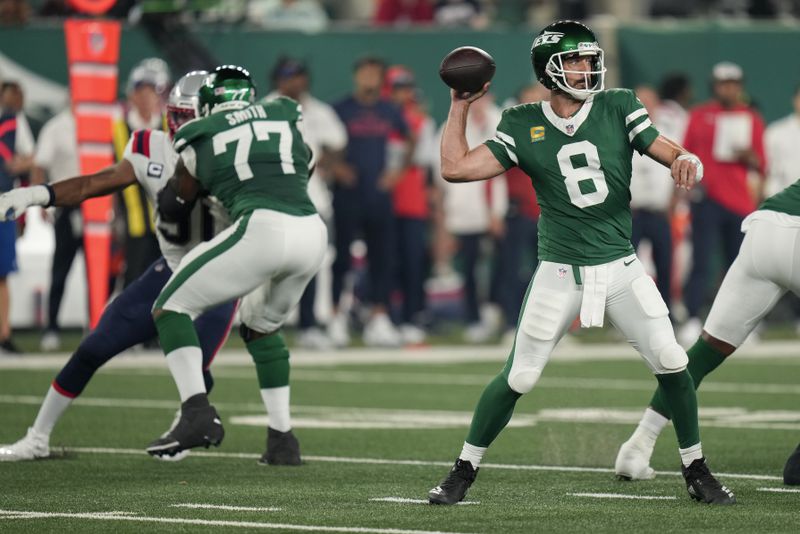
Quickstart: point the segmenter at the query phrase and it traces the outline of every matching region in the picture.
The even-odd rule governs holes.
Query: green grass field
[[[616,482],[612,469],[618,445],[630,435],[656,382],[627,346],[585,345],[553,358],[535,391],[521,399],[512,423],[495,442],[467,499],[468,505],[440,508],[422,503],[428,490],[444,476],[461,447],[473,407],[483,387],[501,366],[503,349],[439,347],[431,351],[374,353],[359,351],[326,355],[296,354],[292,377],[293,417],[306,462],[302,467],[262,467],[255,463],[265,447],[265,421],[253,367],[241,351],[229,350],[217,357],[214,399],[228,432],[221,448],[196,452],[180,463],[159,462],[142,453],[144,446],[170,424],[178,402],[174,384],[159,356],[130,355],[102,370],[58,425],[51,440],[55,459],[0,465],[0,532],[227,532],[256,529],[284,532],[442,532],[465,533],[524,532],[698,532],[797,532],[800,492],[785,492],[780,477],[785,460],[797,444],[800,427],[800,358],[792,357],[793,345],[784,343],[772,353],[769,346],[759,348],[760,356],[737,355],[706,380],[700,393],[702,441],[713,471],[736,493],[739,503],[735,507],[713,508],[690,501],[680,476],[674,433],[668,427],[658,444],[652,464],[660,473],[653,482]],[[0,359],[0,444],[20,439],[36,415],[38,404],[64,357]]]

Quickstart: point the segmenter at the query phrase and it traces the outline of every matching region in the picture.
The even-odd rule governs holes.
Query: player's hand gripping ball
[[[440,65],[439,73],[442,80],[450,87],[462,95],[475,93],[481,90],[485,84],[491,80],[496,70],[495,61],[489,54],[480,48],[469,46],[464,46],[455,49],[445,56]]]

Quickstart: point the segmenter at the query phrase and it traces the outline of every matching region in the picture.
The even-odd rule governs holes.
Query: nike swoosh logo
[[[623,262],[625,266],[629,266],[631,264],[636,260],[634,259],[633,259],[628,262]]]

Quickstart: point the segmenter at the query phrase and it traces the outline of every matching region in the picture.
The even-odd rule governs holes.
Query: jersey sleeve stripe
[[[652,125],[652,124],[649,118],[644,121],[631,130],[628,135],[630,142],[633,142],[634,138],[643,131]]]
[[[506,151],[510,152],[511,153],[515,153],[515,147],[510,145],[501,138],[498,136],[493,137],[495,138],[490,139],[506,149]]]
[[[647,114],[647,110],[644,108],[640,108],[630,114],[626,117],[625,122],[626,126],[630,125],[631,123],[635,121],[639,118]]]
[[[133,134],[133,141],[131,147],[131,152],[135,154],[137,154],[141,153],[139,148],[140,146],[140,131],[135,131]]]
[[[503,142],[507,145],[511,145],[510,146],[515,148],[516,147],[514,139],[510,136],[502,132],[498,131],[496,133],[497,138]]]
[[[150,144],[151,130],[145,130],[141,132],[142,136],[141,144],[142,152],[145,157],[150,158]]]
[[[510,148],[506,146],[505,148],[508,156],[514,163],[516,165],[518,165],[518,158]]]

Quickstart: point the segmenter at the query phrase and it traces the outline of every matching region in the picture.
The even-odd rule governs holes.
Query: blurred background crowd
[[[434,78],[442,54],[407,61],[371,42],[377,26],[399,37],[444,27],[459,32],[453,45],[481,43],[498,59],[497,88],[472,106],[466,131],[471,146],[493,137],[503,107],[549,99],[549,92],[534,81],[529,67],[503,71],[502,57],[513,52],[525,67],[527,50],[491,49],[491,38],[510,28],[527,40],[555,18],[576,18],[601,27],[612,84],[634,89],[660,131],[700,156],[706,166],[704,183],[690,194],[676,192],[666,168],[635,154],[632,180],[633,242],[658,284],[682,342],[695,341],[715,290],[741,244],[740,223],[760,202],[800,177],[800,70],[796,54],[760,56],[756,44],[733,53],[723,47],[682,57],[683,69],[656,63],[645,78],[626,69],[626,40],[615,35],[618,25],[659,18],[721,23],[766,18],[787,28],[789,38],[800,44],[800,0],[630,1],[343,0],[149,0],[117,2],[110,15],[124,19],[128,28],[138,28],[149,44],[139,48],[164,52],[157,57],[137,58],[120,77],[119,117],[113,132],[118,158],[133,130],[165,127],[164,108],[171,83],[186,70],[237,59],[217,52],[212,39],[197,37],[196,24],[213,26],[216,38],[243,27],[253,39],[269,39],[269,61],[246,65],[259,83],[260,98],[288,95],[303,104],[308,142],[320,158],[308,190],[331,231],[329,258],[298,306],[296,344],[321,351],[360,342],[370,346],[395,347],[421,344],[439,336],[470,343],[511,342],[525,291],[536,264],[538,206],[530,178],[517,169],[483,183],[448,184],[439,176],[439,140],[448,90]],[[75,293],[85,292],[81,251],[83,226],[80,209],[56,209],[12,223],[18,242],[18,261],[0,261],[0,351],[17,352],[10,327],[41,331],[41,350],[59,349],[62,328],[83,325],[86,305]],[[42,106],[47,85],[37,82],[35,55],[11,59],[0,48],[0,192],[24,184],[52,183],[78,174],[74,119],[65,101]],[[136,185],[116,197],[111,296],[138,277],[159,255],[149,203]],[[0,41],[54,28],[52,20],[72,14],[65,1],[0,0]],[[282,42],[301,42],[296,32],[312,32],[335,49],[340,38],[357,39],[333,64]],[[785,100],[752,91],[747,66],[755,61],[774,62]],[[767,318],[794,330],[800,311],[793,296]],[[50,235],[46,255],[26,256],[43,238]],[[26,83],[39,94],[38,105],[26,105]],[[3,139],[3,122],[14,120],[14,138]],[[773,110],[768,121],[762,114],[764,102]]]

